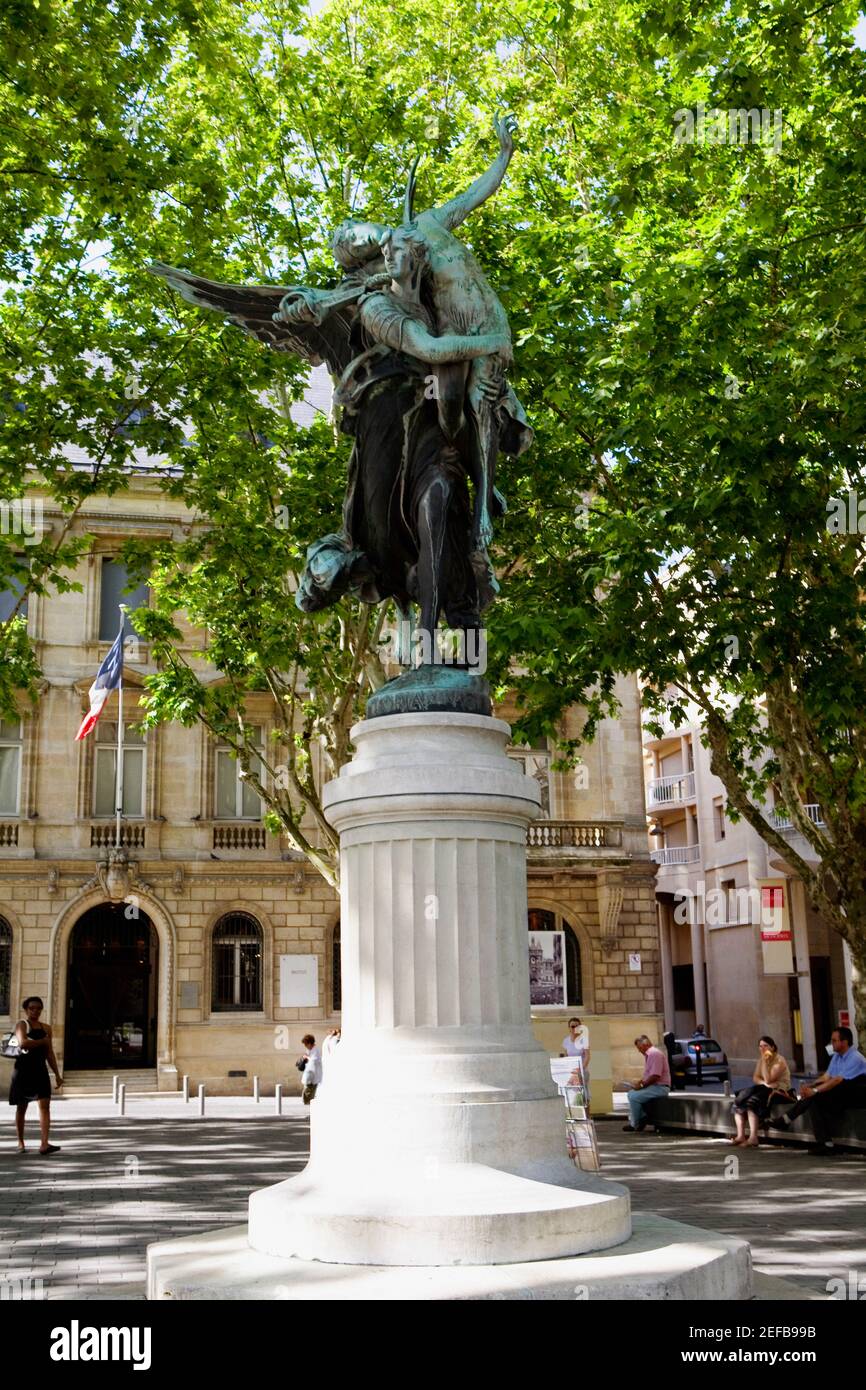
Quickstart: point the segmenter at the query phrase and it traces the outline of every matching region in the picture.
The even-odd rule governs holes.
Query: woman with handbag
[[[791,1080],[788,1062],[779,1054],[775,1041],[765,1034],[759,1041],[759,1054],[753,1077],[753,1083],[739,1092],[734,1102],[733,1111],[736,1127],[736,1134],[730,1141],[734,1146],[758,1147],[759,1142],[758,1135],[759,1125],[767,1118],[773,1097],[777,1094],[787,1097],[791,1096]],[[749,1123],[749,1136],[744,1135],[746,1115]]]
[[[35,995],[24,1000],[22,1007],[26,1014],[26,1021],[21,1021],[16,1025],[15,1038],[18,1047],[9,1094],[9,1104],[16,1106],[16,1122],[19,1153],[25,1153],[24,1128],[27,1107],[30,1101],[37,1101],[40,1113],[41,1144],[39,1152],[42,1157],[59,1151],[60,1146],[49,1143],[51,1085],[48,1068],[54,1072],[58,1089],[63,1084],[53,1049],[51,1027],[39,1022],[44,1002]]]

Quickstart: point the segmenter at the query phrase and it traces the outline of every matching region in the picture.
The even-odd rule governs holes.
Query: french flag
[[[83,739],[93,729],[99,718],[110,693],[119,686],[122,677],[123,659],[123,644],[124,636],[122,628],[114,643],[100,666],[95,679],[89,691],[90,707],[76,735],[76,741]]]

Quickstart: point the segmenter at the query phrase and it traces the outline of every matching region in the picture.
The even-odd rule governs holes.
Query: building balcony
[[[695,775],[693,771],[652,779],[648,784],[648,801],[650,808],[657,809],[680,805],[695,798]]]
[[[139,849],[150,848],[147,823],[143,821],[122,820],[120,830],[120,846],[125,849]],[[90,823],[90,847],[107,850],[116,847],[116,821],[112,819],[94,821]]]
[[[690,726],[687,720],[676,726],[671,715],[665,712],[653,715],[644,709],[641,716],[642,731],[644,744],[649,745],[660,743],[673,739],[678,739],[690,732]],[[651,722],[661,728],[660,736],[648,727]]]
[[[650,858],[657,864],[661,866],[674,866],[694,863],[700,860],[701,853],[700,844],[696,845],[674,846],[650,851]]]
[[[18,846],[19,840],[19,826],[17,821],[0,821],[0,848],[14,848]]]
[[[264,850],[268,848],[267,832],[264,826],[258,823],[226,822],[213,824],[212,849],[238,851]]]
[[[782,831],[794,830],[795,828],[789,816],[780,812],[772,811],[768,818],[771,825],[775,828]],[[825,828],[825,823],[822,814],[821,807],[817,804],[805,804],[805,810],[809,818],[817,828]]]
[[[618,847],[622,845],[623,831],[621,824],[606,822],[587,822],[542,820],[530,825],[527,835],[527,845],[530,850],[563,849],[598,849]]]

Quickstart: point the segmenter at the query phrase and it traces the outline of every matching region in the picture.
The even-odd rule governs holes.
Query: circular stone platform
[[[334,1301],[551,1300],[577,1302],[619,1300],[737,1301],[752,1298],[751,1258],[748,1243],[656,1216],[634,1215],[631,1239],[602,1254],[489,1266],[413,1267],[356,1266],[279,1258],[250,1249],[244,1225],[152,1245],[148,1250],[148,1299],[231,1301],[255,1300]]]

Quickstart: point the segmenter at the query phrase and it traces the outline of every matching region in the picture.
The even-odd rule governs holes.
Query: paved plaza
[[[272,1099],[209,1098],[205,1119],[198,1116],[196,1102],[172,1098],[129,1100],[123,1118],[109,1100],[65,1100],[55,1103],[52,1140],[62,1145],[60,1154],[40,1159],[35,1114],[28,1126],[29,1153],[19,1157],[14,1146],[13,1113],[10,1108],[0,1156],[0,1244],[3,1279],[40,1278],[45,1299],[144,1298],[146,1248],[149,1243],[245,1222],[248,1193],[292,1175],[305,1164],[308,1141],[308,1116],[299,1099],[287,1099],[278,1118]],[[866,1168],[860,1155],[815,1160],[801,1148],[770,1147],[757,1152],[732,1150],[725,1141],[689,1136],[625,1135],[620,1117],[597,1122],[604,1176],[629,1184],[635,1211],[647,1211],[751,1241],[756,1272],[785,1279],[785,1293],[827,1299],[827,1280],[854,1271],[866,1278]],[[762,1296],[779,1296],[767,1287]]]

